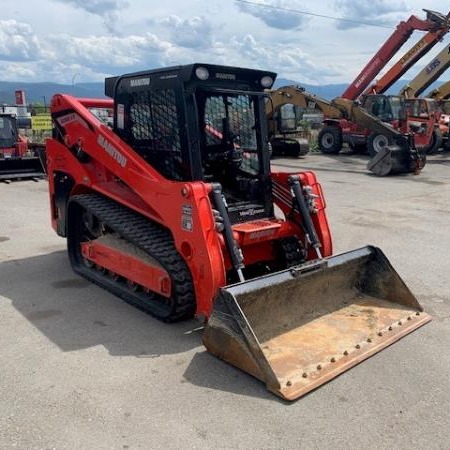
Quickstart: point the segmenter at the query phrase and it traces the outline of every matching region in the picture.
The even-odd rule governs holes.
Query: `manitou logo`
[[[376,58],[366,70],[365,72],[361,74],[360,78],[356,80],[355,85],[356,88],[360,88],[358,87],[365,81],[369,74],[370,73],[375,70],[380,63],[380,59],[378,58]]]
[[[147,86],[150,85],[150,78],[140,78],[136,79],[131,79],[130,82],[130,86],[133,87]]]
[[[215,76],[217,78],[227,80],[234,80],[236,79],[236,75],[235,74],[223,73],[216,73]]]
[[[127,162],[127,158],[122,154],[109,142],[101,135],[99,135],[98,138],[97,143],[115,160],[116,160],[119,165],[124,168],[126,166]]]

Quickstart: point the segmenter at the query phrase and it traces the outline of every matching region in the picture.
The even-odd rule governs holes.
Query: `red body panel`
[[[88,260],[110,270],[115,274],[131,279],[143,287],[151,290],[165,297],[170,297],[171,293],[171,282],[169,276],[165,270],[157,266],[143,263],[140,259],[127,254],[123,252],[102,244],[97,241],[82,243],[81,248],[83,256]]]
[[[54,139],[47,140],[47,160],[52,216],[52,225],[56,231],[61,213],[55,209],[55,187],[52,182],[55,171],[69,174],[75,182],[70,195],[93,191],[103,194],[159,223],[171,231],[176,248],[186,261],[194,282],[197,305],[197,314],[208,317],[212,309],[212,303],[220,288],[226,284],[226,272],[231,266],[222,235],[217,231],[209,196],[211,185],[204,182],[176,182],[165,179],[110,129],[90,113],[86,106],[94,108],[112,107],[112,102],[86,99],[78,100],[68,95],[56,95],[51,102],[53,119],[63,126],[66,132],[63,144]],[[234,235],[242,249],[245,264],[274,259],[273,239],[291,236],[296,236],[304,241],[303,231],[294,221],[275,219],[257,220],[233,226]],[[311,171],[300,174],[304,186],[309,186],[313,221],[322,244],[322,253],[326,257],[332,253],[331,238],[325,214],[325,203],[320,186]],[[286,215],[291,211],[292,202],[287,180],[290,174],[273,173],[275,202]],[[192,212],[192,227],[188,230],[182,227],[183,213],[187,206]],[[75,150],[81,150],[92,158],[89,163],[82,163],[74,156]]]

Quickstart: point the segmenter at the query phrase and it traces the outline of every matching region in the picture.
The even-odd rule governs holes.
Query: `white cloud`
[[[237,6],[241,11],[258,18],[270,27],[283,30],[299,28],[308,22],[306,16],[287,10],[290,9],[299,9],[305,11],[304,2],[300,2],[295,0],[254,0],[251,4],[237,1]]]
[[[39,57],[40,49],[37,36],[32,32],[32,28],[27,24],[18,22],[15,20],[0,20],[0,60],[9,61],[28,61],[37,59]]]
[[[118,32],[118,27],[117,23],[120,19],[120,12],[129,6],[129,2],[125,0],[53,0],[55,1],[81,9],[87,12],[101,17],[107,30],[111,33]]]
[[[64,53],[67,61],[75,61],[79,64],[96,69],[122,70],[129,68],[131,72],[134,66],[139,65],[151,64],[153,65],[164,59],[164,54],[171,49],[172,44],[168,42],[160,40],[154,35],[148,33],[142,36],[134,35],[123,37],[95,36],[81,37],[59,36],[52,39],[51,43],[55,52],[55,58]]]
[[[368,1],[330,0],[319,2],[312,0],[250,0],[284,8],[302,10],[321,15],[340,16],[362,21],[390,21],[393,30],[364,26],[344,30],[341,23],[329,19],[302,15],[260,6],[255,7],[236,1],[211,0],[150,2],[141,0],[40,0],[38,9],[33,0],[2,0],[2,19],[0,23],[0,46],[1,80],[56,81],[70,83],[75,72],[82,74],[76,81],[101,80],[105,76],[131,72],[169,65],[200,62],[266,69],[278,72],[281,77],[317,84],[350,82],[394,29],[400,20],[406,20],[412,13],[425,18],[420,0],[396,1],[392,2],[377,0]],[[442,9],[442,0],[427,0],[426,7],[436,10]]]
[[[393,21],[391,15],[393,13],[405,13],[408,9],[404,1],[399,2],[395,2],[384,0],[360,0],[356,1],[352,0],[336,0],[335,5],[340,14],[343,18],[351,20],[353,22],[339,21],[338,24],[338,28],[343,30],[353,28],[365,26],[366,23],[373,23],[379,25],[392,25],[393,27],[397,24]]]
[[[154,24],[160,25],[166,28],[169,32],[173,43],[182,47],[191,48],[207,48],[212,45],[213,40],[212,37],[213,27],[209,21],[209,20],[201,16],[197,16],[187,19],[183,19],[174,14],[167,17],[150,22],[151,25]]]

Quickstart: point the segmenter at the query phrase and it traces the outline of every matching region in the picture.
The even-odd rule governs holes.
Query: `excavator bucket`
[[[349,252],[223,288],[215,301],[212,313],[205,330],[203,341],[208,351],[266,383],[268,390],[287,400],[294,400],[323,384],[431,320],[430,316],[424,313],[417,300],[396,272],[380,249],[368,246]]]

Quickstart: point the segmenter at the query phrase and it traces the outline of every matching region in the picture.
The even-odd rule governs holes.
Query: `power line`
[[[370,22],[365,22],[357,20],[348,19],[320,14],[288,8],[260,3],[253,2],[246,0],[234,0],[237,2],[259,7],[263,7],[272,9],[285,11],[290,12],[297,14],[301,14],[308,15],[316,17],[324,18],[346,22],[352,23],[360,25],[366,25],[376,27],[393,29],[393,26],[383,25]]]

